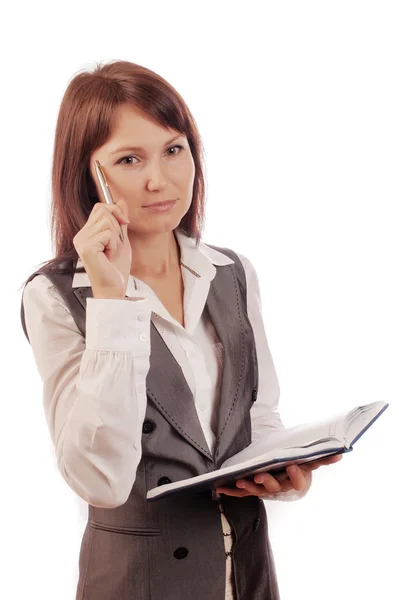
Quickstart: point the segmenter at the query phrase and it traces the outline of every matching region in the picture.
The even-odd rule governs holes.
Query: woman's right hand
[[[98,201],[94,206],[86,223],[73,239],[74,246],[84,266],[90,281],[94,298],[124,298],[125,296],[130,272],[132,251],[127,233],[128,209],[126,201],[122,199],[111,205]],[[120,238],[120,224],[123,231],[124,243]]]

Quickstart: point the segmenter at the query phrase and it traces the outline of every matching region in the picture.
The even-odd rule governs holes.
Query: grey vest
[[[125,504],[109,509],[88,506],[88,521],[83,535],[79,557],[79,577],[76,600],[225,600],[226,561],[219,506],[213,492],[189,492],[168,496],[153,502],[146,502],[146,492],[155,486],[205,473],[220,467],[225,460],[251,443],[250,409],[257,396],[258,370],[254,334],[247,315],[245,274],[241,261],[232,250],[211,246],[230,257],[235,264],[217,267],[217,273],[211,284],[205,308],[225,349],[215,450],[212,456],[209,450],[197,414],[192,393],[179,366],[155,326],[151,323],[151,344],[150,367],[147,377],[147,406],[142,431],[142,456],[132,490]],[[239,498],[221,495],[224,511],[233,531],[232,557],[236,595],[236,600],[280,600],[273,555],[269,540],[267,516],[263,501],[254,496]],[[92,287],[72,288],[72,274],[46,273],[66,302],[80,331],[85,335],[86,297],[92,297]],[[21,316],[24,331],[27,336],[22,303]],[[40,270],[32,274],[29,281],[38,274]]]

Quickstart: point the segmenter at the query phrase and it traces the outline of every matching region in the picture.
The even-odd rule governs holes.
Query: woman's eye
[[[128,159],[136,159],[136,157],[132,155],[129,155],[118,160],[117,163],[118,164],[123,164],[127,165],[128,164],[134,164],[136,163],[128,162],[130,163],[123,162],[126,161]],[[169,150],[167,151],[171,150],[175,148],[180,148],[178,149],[182,150],[185,148],[181,145],[176,145],[167,149]],[[171,154],[169,154],[169,156],[173,156],[179,154],[175,152]]]
[[[176,145],[167,149],[170,150],[174,148],[178,148],[182,150],[183,148],[183,146],[181,145]],[[177,154],[175,153],[174,153],[172,154]]]
[[[133,164],[131,163],[126,163],[122,162],[125,161],[125,160],[131,158],[136,158],[133,156],[126,156],[128,157],[124,157],[118,161],[117,160],[117,164]]]

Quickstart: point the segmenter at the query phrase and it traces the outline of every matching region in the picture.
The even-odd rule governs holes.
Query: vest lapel
[[[191,390],[184,376],[183,371],[159,333],[155,326],[151,322],[151,345],[150,368],[147,377],[147,393],[168,421],[186,440],[209,459],[213,460],[200,423]]]
[[[245,369],[246,354],[245,349],[244,329],[240,306],[240,293],[239,286],[233,266],[217,266],[217,273],[211,284],[207,301],[207,307],[209,315],[224,349],[224,356],[216,436],[215,455],[216,464],[218,468],[227,455],[229,447],[234,439],[236,432],[231,430],[228,425],[236,405],[240,400],[243,373]],[[240,427],[242,423],[236,413],[235,418],[236,425]]]

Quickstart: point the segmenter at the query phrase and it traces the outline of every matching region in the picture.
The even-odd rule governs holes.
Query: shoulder
[[[236,253],[242,264],[246,273],[247,274],[251,274],[255,270],[253,264],[249,258],[245,255],[236,251]]]
[[[23,329],[28,340],[31,344],[37,348],[42,348],[44,344],[49,344],[58,343],[62,336],[72,334],[78,334],[79,340],[83,336],[71,313],[69,308],[56,287],[48,277],[44,273],[39,273],[27,282],[22,293],[20,314]],[[63,337],[65,344],[67,338]]]
[[[232,264],[232,262],[236,262],[236,257],[239,259],[246,273],[251,273],[254,269],[253,263],[248,257],[235,249],[224,247],[218,245],[201,242],[201,251],[216,265]]]
[[[39,272],[35,272],[28,278],[27,282],[24,287],[24,296],[25,294],[29,295],[36,292],[48,293],[52,285],[50,279],[43,273]]]
[[[218,247],[217,256],[218,259],[225,257],[231,263],[232,258],[236,263],[236,257],[238,258],[243,268],[247,282],[252,281],[254,277],[257,278],[256,270],[252,261],[247,255],[240,252],[234,248],[226,248]],[[216,262],[213,264],[222,264],[222,262]]]
[[[236,253],[242,264],[244,269],[247,287],[250,297],[252,296],[252,292],[258,292],[259,288],[259,282],[257,272],[253,263],[247,256],[237,252]]]
[[[66,309],[63,299],[58,295],[56,287],[48,277],[43,273],[37,273],[25,284],[22,295],[22,300],[25,310],[36,308],[41,310],[52,309],[57,305],[61,304]]]
[[[30,298],[35,295],[39,294],[44,295],[48,295],[50,290],[51,284],[50,280],[42,273],[33,273],[28,279],[24,286],[23,293],[23,300]]]
[[[257,272],[252,260],[247,255],[240,252],[235,249],[201,243],[201,249],[213,263],[215,265],[223,265],[235,263],[237,259],[241,262],[238,266],[238,278],[242,280],[244,276],[248,295],[248,302],[250,302],[252,297],[260,295],[259,282]]]

